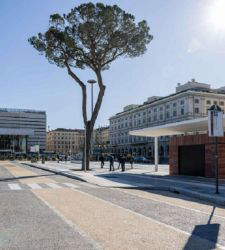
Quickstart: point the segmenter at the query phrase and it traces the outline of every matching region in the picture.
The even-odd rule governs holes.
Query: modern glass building
[[[44,151],[46,146],[46,111],[41,111],[22,109],[16,109],[0,108],[0,152],[25,153],[30,152],[31,147],[34,146],[39,145],[40,151]]]

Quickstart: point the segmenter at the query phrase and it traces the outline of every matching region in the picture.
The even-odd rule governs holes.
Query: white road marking
[[[140,194],[136,194],[125,190],[120,190],[120,191],[128,194],[131,195],[146,199],[156,201],[154,202],[162,203],[172,206],[177,207],[188,210],[200,213],[205,214],[209,216],[211,215],[211,212],[207,212],[200,210],[188,207],[183,206],[179,204],[174,204],[167,201],[159,200],[155,198],[151,197],[144,197]],[[220,215],[213,214],[213,217],[217,217],[223,219],[225,219],[225,217]],[[208,206],[210,206],[209,204]]]
[[[68,187],[74,188],[78,188],[79,187],[71,183],[62,183]]]
[[[46,185],[52,188],[61,188],[61,186],[60,186],[55,183],[46,183]]]
[[[42,189],[42,188],[39,184],[35,183],[28,183],[30,184],[26,184],[32,189]]]
[[[22,188],[18,185],[20,184],[8,184],[9,188],[12,190],[21,190]]]

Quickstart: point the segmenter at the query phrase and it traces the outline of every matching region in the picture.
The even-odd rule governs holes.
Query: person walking
[[[104,156],[102,154],[99,159],[101,163],[101,168],[103,168],[104,164]]]
[[[114,167],[114,156],[113,155],[109,155],[109,159],[110,167],[109,171],[114,171],[115,170]]]
[[[133,169],[134,158],[132,154],[130,157],[131,170],[132,169]]]
[[[121,157],[123,156],[119,155],[118,154],[117,160],[118,158],[118,169],[120,169],[121,165]]]
[[[124,155],[121,157],[121,167],[123,173],[125,170],[125,165],[126,159]]]

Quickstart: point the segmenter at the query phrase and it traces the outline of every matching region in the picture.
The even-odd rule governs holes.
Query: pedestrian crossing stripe
[[[31,184],[26,184],[32,189],[42,189],[42,188],[39,184],[35,183],[29,183]]]
[[[46,183],[46,185],[52,188],[61,188],[61,186],[60,186],[55,183]]]
[[[21,190],[22,188],[18,185],[20,184],[8,184],[9,188],[12,190]]]
[[[64,183],[64,185],[68,186],[66,187],[77,188],[77,186],[72,183]]]
[[[21,184],[23,185],[16,183],[9,183],[8,186],[10,190],[17,190],[34,189],[32,190],[38,189],[53,188],[51,189],[66,188],[64,187],[71,188],[77,188],[79,187],[72,183],[33,183]]]

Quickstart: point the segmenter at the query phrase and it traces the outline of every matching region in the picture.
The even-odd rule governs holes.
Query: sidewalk
[[[24,164],[46,170],[72,178],[84,181],[101,187],[118,188],[138,188],[151,190],[161,190],[179,193],[191,197],[225,206],[225,181],[220,181],[220,187],[219,185],[220,194],[216,195],[215,192],[215,183],[214,179],[185,176],[169,176],[169,170],[168,165],[160,165],[158,172],[154,172],[154,165],[146,165],[136,164],[133,170],[128,167],[128,169],[125,173],[118,170],[109,173],[108,166],[108,162],[103,169],[100,168],[100,164],[97,162],[91,162],[91,171],[86,172],[80,171],[81,163],[72,163],[68,162],[66,163],[46,162],[45,164],[24,162]]]

